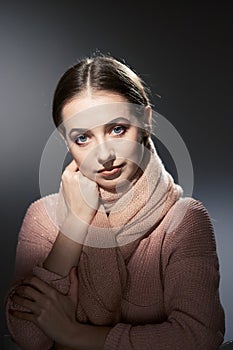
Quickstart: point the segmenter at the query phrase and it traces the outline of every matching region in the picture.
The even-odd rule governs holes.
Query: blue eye
[[[126,129],[125,127],[121,126],[115,126],[112,130],[112,132],[116,135],[121,135],[125,133]]]
[[[86,135],[79,135],[81,136],[77,136],[75,140],[75,143],[79,145],[82,144],[86,143],[88,138],[87,137]]]

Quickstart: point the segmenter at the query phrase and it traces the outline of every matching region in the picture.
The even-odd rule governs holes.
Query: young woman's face
[[[126,180],[130,181],[140,165],[143,157],[144,149],[141,130],[137,119],[130,110],[128,101],[122,95],[105,91],[95,92],[90,95],[79,95],[67,103],[62,110],[63,121],[66,132],[66,140],[70,151],[80,170],[85,176],[94,181],[101,187],[107,189],[114,189]]]

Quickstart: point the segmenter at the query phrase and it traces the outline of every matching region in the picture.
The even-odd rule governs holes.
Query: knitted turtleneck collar
[[[165,169],[152,144],[149,160],[144,172],[133,184],[127,191],[122,191],[116,201],[116,195],[105,191],[101,191],[101,197],[107,202],[112,202],[110,214],[108,217],[102,204],[90,225],[83,247],[78,267],[79,285],[79,298],[82,309],[78,308],[77,317],[80,322],[89,322],[99,325],[112,325],[120,321],[120,306],[121,300],[127,281],[127,265],[131,256],[139,244],[141,239],[152,232],[161,221],[174,203],[179,199],[182,194],[182,190],[180,186],[175,184],[172,177]]]
[[[88,246],[103,248],[107,248],[121,246],[137,240],[141,237],[161,220],[170,208],[182,194],[182,190],[180,186],[174,183],[172,176],[166,171],[152,143],[151,150],[145,149],[147,160],[142,166],[142,174],[140,177],[138,172],[131,181],[127,183],[125,187],[121,187],[120,191],[113,193],[100,188],[100,194],[103,201],[89,227],[87,236],[84,244]],[[110,214],[107,218],[103,203],[111,205],[110,210]]]

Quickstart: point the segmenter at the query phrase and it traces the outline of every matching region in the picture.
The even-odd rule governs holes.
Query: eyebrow
[[[122,117],[117,117],[119,118],[116,118],[105,124],[103,125],[105,126],[109,126],[123,121],[128,124],[130,123],[130,120],[126,118]],[[84,128],[72,128],[69,132],[68,136],[71,137],[71,134],[74,132],[76,132],[80,134],[86,133],[92,129]]]

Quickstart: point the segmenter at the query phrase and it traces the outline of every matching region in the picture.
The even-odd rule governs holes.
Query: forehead
[[[89,95],[82,96],[78,96],[67,103],[64,107],[62,111],[63,125],[67,131],[73,128],[91,129],[101,125],[107,124],[113,120],[122,117],[128,119],[132,123],[136,123],[135,113],[133,111],[135,105],[130,103],[121,95],[110,93],[100,93],[95,95],[87,96]]]

